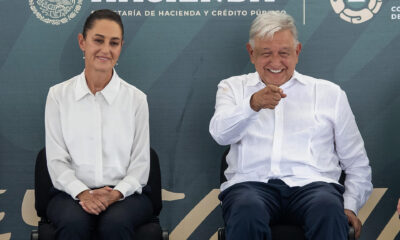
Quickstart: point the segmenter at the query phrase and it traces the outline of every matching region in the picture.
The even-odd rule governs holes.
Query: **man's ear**
[[[85,51],[85,40],[82,33],[79,33],[78,36],[78,42],[79,46],[82,51]]]
[[[298,43],[296,47],[296,54],[298,57],[300,53],[302,48],[302,44],[300,43]]]
[[[248,52],[250,59],[250,61],[254,64],[255,59],[254,58],[254,51],[251,45],[249,44],[251,43],[247,43],[246,46],[246,48]]]

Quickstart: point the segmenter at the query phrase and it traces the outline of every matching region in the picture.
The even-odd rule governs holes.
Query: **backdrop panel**
[[[245,48],[251,22],[258,13],[269,10],[286,11],[295,18],[303,47],[297,68],[301,73],[329,80],[338,84],[346,91],[367,149],[373,172],[374,193],[362,215],[364,226],[361,239],[399,239],[400,222],[394,214],[400,191],[398,184],[400,165],[400,80],[400,54],[400,0],[364,0],[174,0],[0,0],[0,235],[0,239],[28,239],[31,230],[35,228],[32,194],[35,156],[44,145],[44,106],[49,87],[80,73],[83,69],[83,61],[77,38],[85,19],[93,10],[107,8],[117,11],[122,17],[125,27],[125,44],[116,70],[123,79],[136,86],[148,95],[150,111],[151,144],[158,153],[161,161],[164,207],[161,216],[162,226],[170,230],[172,239],[215,239],[216,228],[222,225],[221,209],[216,198],[218,194],[220,157],[225,148],[216,144],[208,133],[208,125],[214,110],[215,96],[218,82],[225,78],[254,71]]]

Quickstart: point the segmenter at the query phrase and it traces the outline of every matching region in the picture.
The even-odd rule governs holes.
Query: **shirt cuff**
[[[347,209],[352,211],[356,214],[354,215],[358,215],[358,209],[359,211],[358,207],[357,200],[356,200],[353,198],[344,196],[344,209]]]
[[[77,197],[77,195],[83,191],[90,189],[84,184],[81,181],[77,180],[69,184],[66,188],[66,192],[72,196],[75,200],[80,200]]]
[[[248,98],[247,96],[243,101],[242,105],[243,113],[249,117],[250,119],[254,119],[258,116],[257,115],[258,112],[257,112],[252,109],[250,105],[250,100],[252,96],[251,94]]]
[[[132,185],[124,181],[120,181],[114,188],[114,190],[118,190],[124,196],[119,200],[122,200],[131,195],[135,192],[139,193],[140,194],[142,193],[142,189],[141,185],[137,182],[132,186]]]

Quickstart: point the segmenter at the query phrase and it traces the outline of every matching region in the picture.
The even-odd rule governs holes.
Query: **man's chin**
[[[267,79],[266,83],[269,84],[276,85],[274,86],[279,86],[283,85],[286,81],[284,79],[280,78],[279,79],[275,78],[270,78],[266,77],[263,79]]]

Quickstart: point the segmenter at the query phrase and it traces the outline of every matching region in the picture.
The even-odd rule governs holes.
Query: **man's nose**
[[[272,67],[279,67],[281,62],[281,57],[279,55],[275,55],[275,54],[271,56],[270,63]]]

